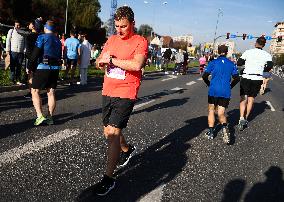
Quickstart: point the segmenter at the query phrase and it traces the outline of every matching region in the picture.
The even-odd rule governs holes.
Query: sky
[[[135,20],[137,29],[142,24],[147,24],[154,28],[154,31],[161,35],[177,36],[190,34],[193,35],[193,45],[206,42],[213,42],[217,24],[217,32],[216,36],[223,35],[230,33],[240,35],[244,33],[259,36],[263,34],[270,36],[276,23],[280,21],[284,21],[284,0],[198,0],[117,0],[119,6],[127,5],[131,7],[135,14]],[[110,18],[110,10],[111,0],[99,0],[101,5],[101,12],[98,14],[103,22]],[[254,47],[255,39],[244,41],[240,38],[230,40],[235,41],[237,51],[243,52],[244,50]],[[268,41],[265,48],[267,51],[271,41]],[[226,40],[224,37],[217,40],[221,42]]]

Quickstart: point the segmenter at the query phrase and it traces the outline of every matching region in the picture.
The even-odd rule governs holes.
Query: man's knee
[[[40,92],[40,90],[38,89],[31,88],[31,93],[34,94],[39,94]]]
[[[116,128],[115,127],[108,125],[110,126],[105,127],[104,130],[104,134],[107,139],[111,141],[112,140],[115,138],[119,137],[121,130],[122,129]]]
[[[208,110],[209,114],[210,112],[214,112],[215,111],[215,107],[214,104],[209,104],[208,106]]]
[[[240,102],[245,101],[247,100],[247,96],[245,95],[241,95],[240,98]]]
[[[56,89],[50,88],[48,89],[47,90],[47,95],[50,96],[54,96],[55,90]]]

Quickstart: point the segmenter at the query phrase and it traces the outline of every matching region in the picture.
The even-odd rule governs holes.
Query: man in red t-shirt
[[[131,8],[127,6],[123,6],[118,8],[115,15],[115,26],[117,34],[110,37],[105,44],[101,54],[97,60],[97,66],[101,69],[105,70],[104,80],[102,93],[103,97],[102,104],[102,109],[104,130],[104,134],[108,141],[107,162],[106,172],[102,180],[97,185],[94,192],[98,195],[106,195],[115,185],[115,180],[112,176],[119,162],[119,166],[125,166],[135,151],[135,147],[126,143],[125,139],[122,133],[122,129],[126,128],[130,115],[131,115],[141,82],[141,70],[147,58],[148,48],[147,40],[145,38],[134,33],[134,14]]]

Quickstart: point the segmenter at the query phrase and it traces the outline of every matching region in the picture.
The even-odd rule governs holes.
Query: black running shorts
[[[67,61],[67,65],[68,65],[71,66],[69,65],[76,66],[77,66],[77,59],[71,59],[67,58],[66,63]]]
[[[263,82],[262,80],[252,80],[244,78],[242,78],[240,82],[240,95],[242,96],[247,95],[249,97],[256,97],[260,90],[261,86]]]
[[[208,104],[214,104],[215,108],[217,106],[221,106],[225,108],[227,108],[229,104],[230,100],[230,98],[218,97],[208,96]]]
[[[57,86],[57,82],[59,74],[59,70],[51,70],[39,69],[38,71],[37,69],[33,75],[32,86],[33,89],[42,89],[51,88],[55,89]]]
[[[107,96],[103,96],[102,99],[102,114],[103,124],[105,127],[109,125],[120,129],[126,128],[129,119],[133,109],[135,102],[135,100],[133,100],[126,98],[111,97]]]

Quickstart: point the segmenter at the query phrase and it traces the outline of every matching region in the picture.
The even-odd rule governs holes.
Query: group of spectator
[[[161,47],[156,46],[151,50],[149,50],[148,57],[148,59],[146,65],[150,66],[150,64],[155,65],[156,69],[161,71],[163,69],[165,73],[165,74],[169,74],[168,69],[168,65],[172,60],[175,64],[173,74],[186,74],[188,62],[189,62],[189,56],[187,52],[182,50],[183,49],[179,49],[178,53],[172,52],[171,48],[167,48],[163,53]]]
[[[43,20],[41,17],[28,23],[27,28],[22,28],[20,22],[16,20],[13,28],[9,30],[7,34],[1,33],[0,36],[0,60],[3,59],[7,55],[10,59],[9,63],[10,73],[10,79],[14,84],[21,85],[31,82],[31,71],[29,68],[29,58],[31,55],[38,35],[43,34]],[[64,72],[62,80],[66,80],[71,85],[75,84],[75,83],[83,85],[87,84],[87,69],[90,64],[95,65],[96,58],[99,56],[99,47],[95,44],[93,45],[88,42],[88,37],[86,33],[81,33],[77,34],[71,29],[69,38],[65,39],[65,34],[59,35],[56,31],[55,33],[60,39],[61,44],[62,66],[65,71]],[[76,82],[75,77],[74,79],[76,68],[79,63],[80,70],[80,82]],[[25,69],[23,64],[25,61]],[[70,71],[70,79],[68,76]]]

